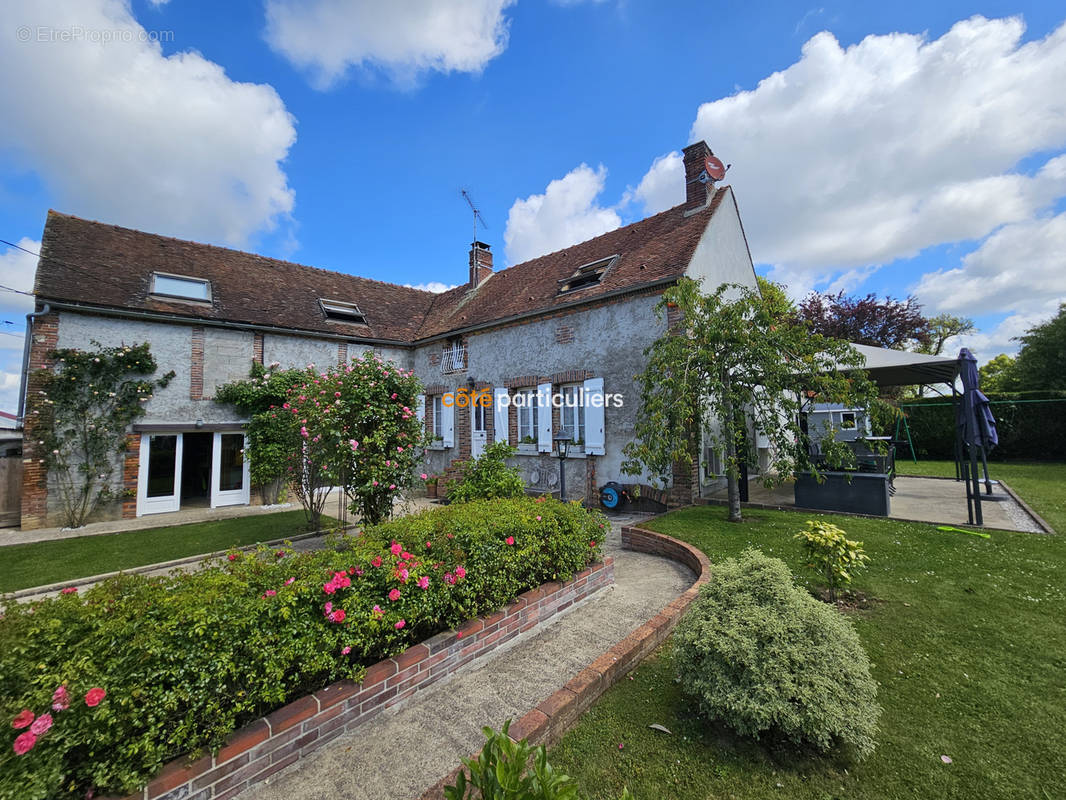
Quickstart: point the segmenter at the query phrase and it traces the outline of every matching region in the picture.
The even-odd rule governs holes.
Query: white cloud
[[[219,65],[192,51],[165,57],[122,0],[43,0],[30,4],[0,0],[0,14],[12,39],[0,47],[0,105],[0,146],[10,150],[49,185],[56,207],[73,213],[178,236],[241,245],[255,232],[271,229],[291,212],[295,197],[281,166],[296,138],[294,122],[275,90],[268,85],[234,82]],[[85,31],[73,41],[48,40],[49,32]],[[30,41],[14,41],[14,30],[28,25]]]
[[[39,252],[40,242],[24,237],[16,243],[23,250],[0,245],[0,285],[22,292],[32,292],[38,258],[30,253]],[[0,314],[4,315],[4,319],[10,319],[10,315],[23,315],[34,310],[34,301],[32,297],[10,291],[0,290]],[[4,330],[7,326],[3,326],[0,330]]]
[[[645,211],[649,214],[659,213],[685,201],[685,181],[683,155],[676,150],[655,159],[653,163],[636,188],[627,192],[624,199],[625,204],[634,200],[643,203]]]
[[[427,283],[415,284],[404,284],[407,288],[412,288],[433,293],[443,293],[457,286],[454,284],[447,284],[437,281],[432,281]]]
[[[1021,346],[1021,342],[1014,340],[1036,326],[1051,319],[1058,311],[1058,300],[1045,301],[1034,303],[1031,309],[1009,315],[989,331],[979,331],[951,340],[952,345],[944,351],[948,354],[957,353],[959,347],[968,347],[978,359],[978,363],[982,365],[999,354],[1016,355]]]
[[[621,218],[614,209],[601,207],[596,201],[604,187],[607,171],[602,165],[595,170],[583,163],[562,178],[551,181],[543,194],[534,194],[524,199],[516,199],[509,212],[504,237],[506,255],[510,263],[518,263],[589,239],[621,226]]]
[[[479,72],[508,46],[508,22],[503,13],[515,0],[464,0],[461,4],[444,0],[408,0],[402,3],[373,0],[266,0],[267,25],[266,38],[270,46],[296,66],[309,71],[316,86],[324,89],[338,82],[351,68],[380,70],[400,85],[412,85],[426,72]]]
[[[19,389],[21,385],[21,376],[19,372],[7,371],[0,371],[0,410],[13,414],[17,413],[19,394]],[[0,427],[13,427],[13,421],[0,419]]]
[[[1066,192],[1066,172],[1060,158],[1048,162],[1032,176],[1014,173],[1020,160],[1066,146],[1066,24],[1042,40],[1020,44],[1025,27],[1019,18],[992,20],[976,17],[958,23],[939,39],[899,33],[869,37],[844,50],[831,33],[823,32],[808,40],[797,63],[762,80],[757,88],[701,105],[691,132],[692,140],[705,139],[724,161],[731,162],[730,181],[736,188],[755,260],[805,275],[808,285],[825,280],[835,273],[912,256],[930,245],[982,238],[1002,224],[1026,221]],[[669,165],[657,160],[641,185],[656,186]],[[648,190],[647,208],[653,210],[681,195],[659,200]]]

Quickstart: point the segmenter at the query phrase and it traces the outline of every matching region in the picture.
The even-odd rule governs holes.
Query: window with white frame
[[[432,398],[433,418],[433,435],[435,439],[443,440],[443,395],[437,395]]]
[[[561,435],[567,436],[575,443],[584,443],[585,435],[585,415],[583,391],[582,386],[578,385],[561,386],[560,429]]]
[[[516,407],[518,423],[518,438],[520,444],[536,444],[538,436],[538,397],[535,389],[529,389],[516,392],[513,401]]]
[[[210,281],[198,278],[160,273],[153,273],[151,290],[152,294],[192,300],[211,301],[211,290]]]

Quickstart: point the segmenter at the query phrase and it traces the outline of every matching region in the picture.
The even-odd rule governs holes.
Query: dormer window
[[[561,294],[575,291],[592,286],[598,285],[606,272],[619,256],[615,255],[580,267],[570,276],[559,281],[560,287],[557,293]]]
[[[349,322],[355,324],[366,325],[367,323],[365,316],[359,309],[357,304],[334,300],[320,299],[319,302],[325,317],[330,320]]]
[[[153,273],[151,293],[160,296],[210,302],[211,298],[211,287],[210,280],[162,273]]]

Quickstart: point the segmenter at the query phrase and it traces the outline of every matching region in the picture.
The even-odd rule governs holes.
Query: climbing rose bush
[[[287,474],[307,513],[310,526],[317,527],[326,495],[332,486],[343,487],[353,512],[372,525],[390,516],[394,499],[416,479],[415,471],[426,434],[414,408],[421,385],[413,373],[370,353],[342,365],[322,371],[310,365],[304,372],[302,381],[291,386],[281,407],[268,410],[269,421],[289,421],[281,426],[287,447],[288,461]]]
[[[549,499],[519,499],[475,502],[434,510],[366,529],[356,535],[332,537],[325,550],[307,553],[264,547],[255,552],[235,551],[195,572],[159,577],[123,574],[83,591],[23,605],[8,604],[0,621],[0,719],[12,721],[0,755],[0,800],[38,800],[127,794],[151,779],[165,762],[182,754],[218,748],[232,731],[294,699],[343,678],[361,680],[367,666],[479,614],[492,612],[521,592],[553,579],[566,579],[598,558],[607,523],[600,514]]]

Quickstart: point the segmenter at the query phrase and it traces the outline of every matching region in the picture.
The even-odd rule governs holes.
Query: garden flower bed
[[[10,606],[0,624],[0,712],[13,721],[29,721],[32,744],[18,727],[0,755],[0,798],[84,798],[86,794],[127,793],[145,785],[170,758],[219,748],[238,727],[343,678],[356,683],[366,678],[368,666],[481,614],[494,612],[520,593],[550,581],[565,580],[599,559],[599,545],[606,523],[599,514],[547,499],[521,499],[460,504],[387,523],[356,536],[340,537],[325,551],[297,555],[286,549],[239,555],[191,574],[163,577],[119,576],[80,595],[73,593],[25,606]],[[57,693],[66,698],[66,708],[55,709]]]

